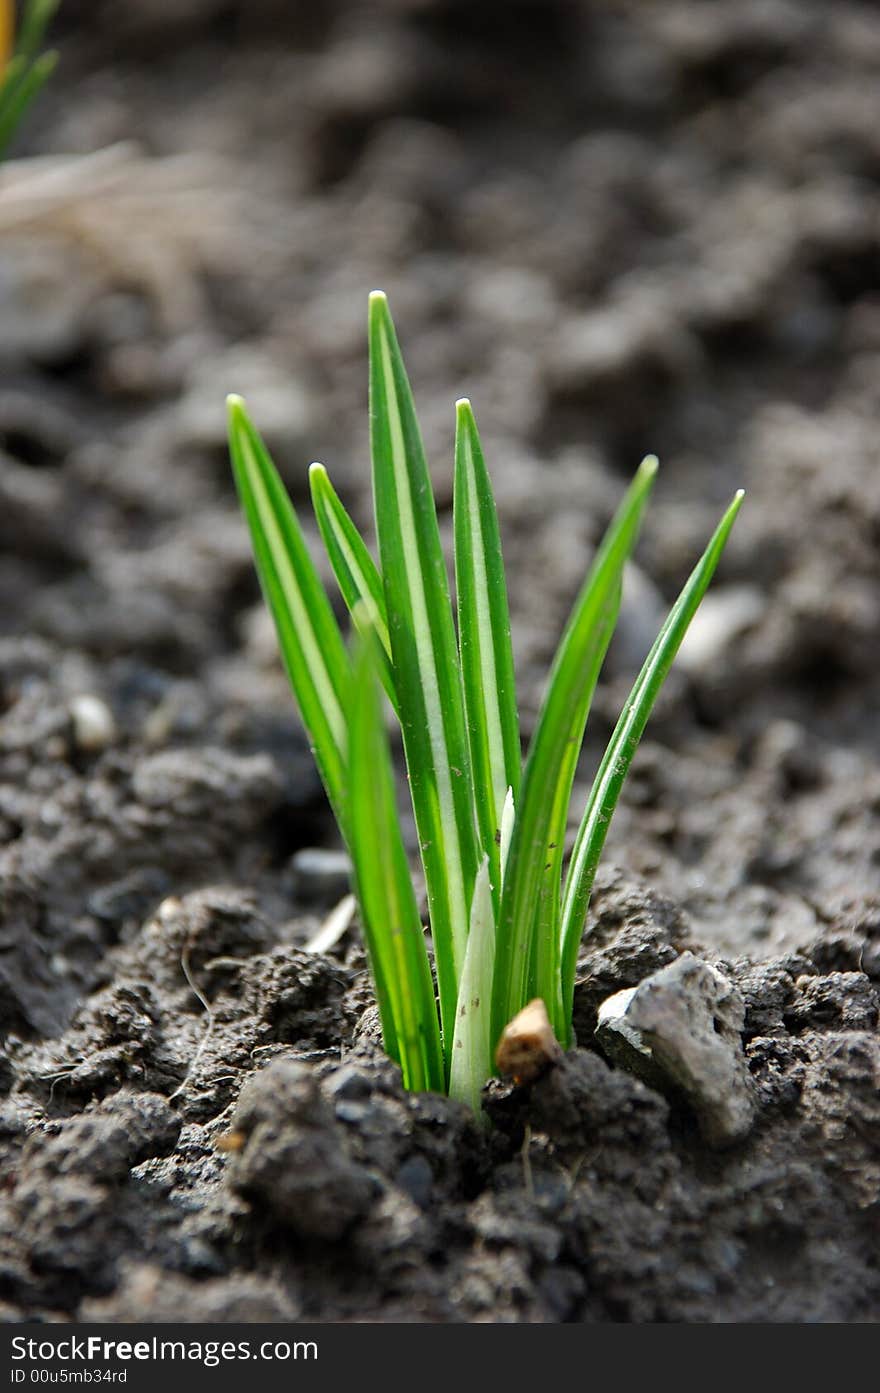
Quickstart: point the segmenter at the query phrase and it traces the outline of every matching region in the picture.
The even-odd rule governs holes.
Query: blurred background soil
[[[322,0],[65,0],[52,36],[62,61],[0,174],[0,1014],[7,1037],[0,1124],[14,1236],[0,1255],[0,1297],[10,1313],[130,1318],[167,1308],[199,1318],[538,1319],[864,1319],[876,1312],[880,1153],[875,982],[880,978],[880,203],[880,12],[851,0],[671,0]],[[478,417],[501,516],[524,725],[531,728],[554,647],[597,540],[642,455],[656,451],[662,465],[591,722],[582,791],[658,625],[734,488],[749,493],[719,572],[652,721],[612,829],[591,920],[600,949],[629,929],[649,952],[583,968],[609,992],[670,959],[684,943],[737,966],[763,1050],[752,1062],[770,1103],[796,1109],[757,1154],[706,1160],[686,1125],[627,1095],[618,1108],[644,1112],[595,1186],[596,1211],[527,1210],[513,1122],[490,1145],[445,1102],[404,1100],[360,1026],[368,1105],[337,1067],[371,998],[355,936],[326,956],[297,954],[345,886],[337,864],[296,859],[298,849],[337,845],[263,614],[226,455],[224,394],[244,394],[297,502],[307,508],[307,463],[321,459],[358,522],[370,530],[365,303],[372,287],[387,290],[418,402],[446,540],[451,534],[453,400],[468,394]],[[381,1197],[350,1202],[350,1247],[325,1230],[278,1253],[253,1178],[234,1190],[215,1147],[245,1074],[290,1049],[314,1071]],[[147,1141],[115,1151],[105,1188],[94,1170],[49,1214],[40,1174],[69,1174],[64,1130],[104,1114]],[[627,1167],[660,1136],[679,1170],[667,1230],[657,1217],[668,1166],[626,1226]],[[206,1019],[182,972],[182,958],[228,1013],[190,1076]],[[426,1237],[425,1166],[454,1218]],[[830,997],[797,981],[859,978]],[[576,1165],[538,1105],[558,1165]],[[829,1100],[830,1050],[843,1071],[837,1103]],[[309,1083],[288,1082],[309,1118]],[[584,1155],[599,1121],[582,1117]]]

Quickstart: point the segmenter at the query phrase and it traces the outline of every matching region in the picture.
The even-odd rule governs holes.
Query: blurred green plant
[[[15,7],[13,0],[0,0],[0,158],[3,157],[26,111],[56,66],[58,55],[53,51],[40,53],[47,28],[59,6],[60,0],[25,0],[16,36]]]
[[[570,1043],[576,960],[596,869],[626,774],[660,688],[719,560],[744,494],[737,493],[664,623],[629,696],[597,772],[565,874],[564,847],[572,788],[594,689],[618,617],[624,567],[635,543],[658,465],[654,456],[644,459],[600,545],[562,636],[528,752],[522,765],[506,585],[494,499],[471,405],[458,401],[454,480],[454,555],[457,602],[457,630],[434,504],[415,408],[386,297],[374,291],[369,310],[371,452],[378,567],[319,463],[310,468],[311,495],[319,530],[358,637],[350,656],[286,490],[239,396],[228,399],[231,460],[264,594],[275,622],[283,659],[325,788],[349,851],[387,1051],[399,1063],[407,1088],[448,1091],[477,1110],[504,1028],[528,1003],[541,999],[557,1039]],[[380,683],[399,720],[428,899],[439,1007],[401,830]]]

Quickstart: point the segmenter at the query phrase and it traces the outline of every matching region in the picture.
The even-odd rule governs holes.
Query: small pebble
[[[102,699],[93,695],[83,694],[72,699],[69,705],[69,709],[75,745],[79,750],[90,753],[98,753],[109,747],[117,739],[117,728],[112,712]]]
[[[333,905],[349,893],[352,867],[349,857],[344,851],[324,848],[302,848],[293,855],[290,864],[293,881],[293,892],[302,902]]]
[[[766,608],[765,598],[757,587],[750,585],[729,585],[707,595],[693,619],[680,649],[677,660],[680,667],[691,675],[709,671],[736,640],[759,622]]]
[[[601,1005],[596,1036],[606,1056],[655,1086],[667,1086],[685,1097],[696,1115],[705,1142],[719,1148],[734,1144],[748,1134],[754,1121],[754,1103],[741,1039],[745,1012],[743,998],[732,982],[714,967],[687,952],[634,987],[617,993]]]

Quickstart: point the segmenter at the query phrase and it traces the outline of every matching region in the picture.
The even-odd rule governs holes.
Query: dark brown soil
[[[880,13],[853,0],[683,0],[679,3],[425,0],[291,5],[279,0],[68,0],[56,31],[63,62],[17,148],[51,164],[7,166],[0,187],[0,1017],[0,1311],[6,1319],[573,1321],[865,1321],[880,1312],[880,455]],[[375,285],[388,291],[417,393],[448,534],[454,399],[467,392],[477,410],[501,512],[525,723],[533,721],[547,664],[596,540],[641,455],[656,450],[663,466],[590,730],[583,787],[660,618],[734,487],[750,492],[716,583],[653,721],[613,827],[584,942],[576,1016],[580,1046],[530,1090],[492,1086],[485,1129],[444,1098],[407,1096],[379,1048],[356,924],[327,956],[304,948],[341,893],[339,867],[303,865],[300,849],[337,844],[263,616],[225,454],[223,395],[243,392],[301,502],[309,459],[322,458],[359,521],[368,520],[365,297]],[[605,1062],[591,1034],[598,1004],[688,949],[723,967],[746,999],[744,1043],[758,1112],[750,1136],[728,1151],[708,1150],[688,1109]]]

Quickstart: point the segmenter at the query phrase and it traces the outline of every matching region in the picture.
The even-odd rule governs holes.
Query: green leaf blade
[[[384,590],[381,577],[365,543],[334,489],[324,466],[314,462],[309,469],[309,480],[314,513],[341,594],[357,626],[365,621],[380,643],[380,675],[387,694],[397,713],[399,709],[393,677]]]
[[[469,912],[478,859],[472,784],[456,642],[445,566],[432,491],[410,388],[385,297],[378,291],[370,296],[370,410],[375,514],[394,671],[411,792],[429,899],[446,1047],[452,1039],[458,983],[467,940]]]
[[[53,50],[30,62],[22,56],[15,57],[9,64],[0,86],[0,155],[5,151],[27,110],[57,66],[58,56]]]
[[[521,774],[521,755],[508,601],[495,503],[470,402],[463,398],[456,405],[454,513],[455,561],[460,653],[464,698],[482,849],[489,857],[495,885],[500,889],[499,841],[502,811],[509,788],[517,797]]]
[[[60,0],[31,0],[25,5],[15,51],[33,59],[43,41],[47,29],[59,7]]]
[[[236,486],[250,531],[256,567],[265,599],[275,624],[281,655],[325,787],[341,829],[345,830],[347,739],[346,705],[350,680],[350,663],[330,602],[309,554],[295,510],[265,446],[251,422],[241,397],[228,397],[229,446]]]
[[[414,1090],[445,1091],[445,1072],[434,989],[426,947],[397,814],[390,752],[382,715],[378,684],[378,640],[368,634],[361,642],[354,666],[349,709],[349,766],[350,800],[349,841],[366,941],[378,1000],[386,1048],[402,1067],[404,1087]]]
[[[637,537],[641,519],[657,469],[657,460],[649,456],[641,465],[605,535],[575,605],[558,650],[528,754],[502,896],[496,952],[496,968],[493,992],[493,1035],[496,1040],[507,1023],[533,996],[543,998],[556,1034],[566,1035],[560,975],[559,921],[561,869],[570,794],[595,685],[617,617],[623,568]]]
[[[0,15],[0,95],[0,157],[4,153],[26,111],[45,84],[57,64],[58,55],[55,51],[36,56],[47,28],[58,7],[58,0],[27,0],[23,7],[13,53],[14,6],[7,0]]]
[[[708,545],[668,615],[625,704],[595,778],[568,869],[561,920],[561,975],[566,1028],[569,1032],[577,953],[595,874],[618,798],[651,711],[684,637],[716,569],[745,493],[740,489],[729,505]]]

